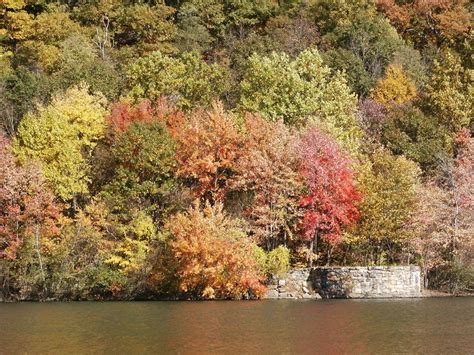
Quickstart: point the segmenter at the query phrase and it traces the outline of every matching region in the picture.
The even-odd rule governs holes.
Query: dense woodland
[[[368,265],[419,264],[424,270],[425,286],[455,293],[474,291],[474,224],[473,55],[472,4],[467,0],[181,0],[170,1],[82,0],[0,0],[0,299],[133,299],[162,297],[209,298],[243,298],[264,296],[266,277],[294,267],[325,265]]]

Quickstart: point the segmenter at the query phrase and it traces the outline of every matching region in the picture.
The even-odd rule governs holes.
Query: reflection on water
[[[50,303],[46,304],[34,303],[0,304],[0,354],[49,353],[57,354],[96,353],[181,353],[185,354],[204,353],[251,353],[392,354],[406,353],[429,354],[474,353],[474,298],[444,298],[440,299],[398,300],[365,300],[299,301],[185,302]]]

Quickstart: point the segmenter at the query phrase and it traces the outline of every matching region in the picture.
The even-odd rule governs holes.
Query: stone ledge
[[[309,299],[332,298],[410,298],[421,297],[421,272],[419,266],[359,266],[325,267],[294,269],[283,275],[273,277],[269,280],[267,298],[274,299]]]

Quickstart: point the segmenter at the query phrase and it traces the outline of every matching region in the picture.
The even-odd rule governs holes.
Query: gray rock
[[[267,293],[267,298],[270,299],[275,299],[279,297],[279,292],[276,290],[269,290]]]
[[[320,296],[311,296],[315,291],[326,297],[376,298],[381,297],[419,297],[422,287],[419,267],[407,266],[398,266],[394,267],[382,266],[369,267],[365,266],[353,267],[322,267],[310,269],[292,269],[287,274],[272,278],[269,282],[269,288],[275,291],[270,293],[270,297],[274,297],[278,292],[278,298],[284,298],[305,297],[320,298]]]

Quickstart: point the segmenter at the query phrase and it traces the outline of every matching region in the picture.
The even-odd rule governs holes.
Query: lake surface
[[[474,354],[474,298],[433,298],[428,299],[394,300],[264,301],[216,302],[138,302],[30,303],[0,304],[0,354],[111,354],[180,353],[184,354],[207,353],[256,353],[385,354]]]

